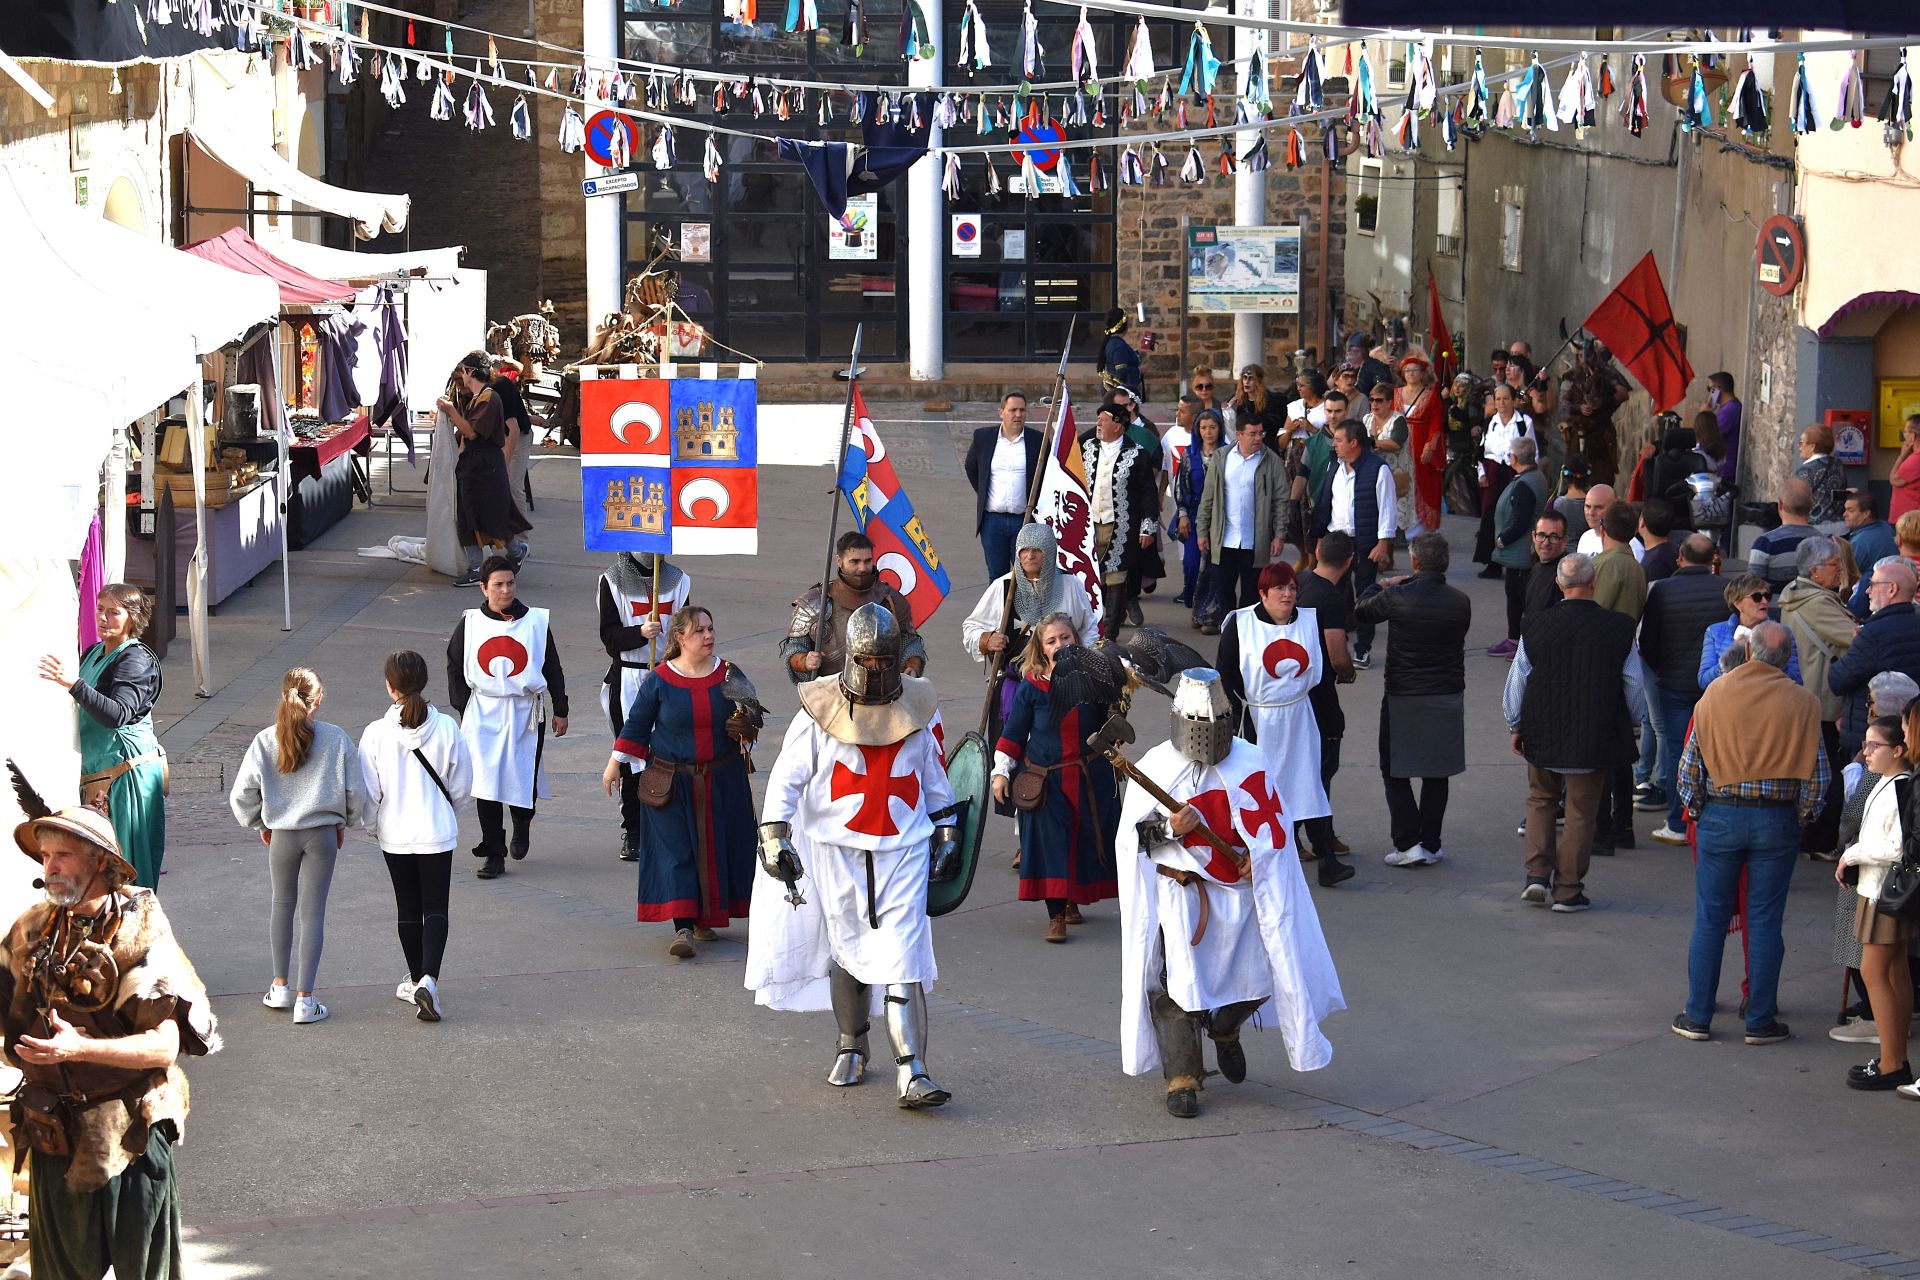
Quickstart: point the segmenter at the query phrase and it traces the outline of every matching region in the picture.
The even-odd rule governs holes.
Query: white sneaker
[[[418,1008],[417,1018],[422,1021],[437,1022],[441,1020],[441,1013],[437,996],[437,982],[431,974],[422,978],[414,988],[413,999]]]
[[[1427,865],[1438,861],[1441,855],[1430,852],[1419,844],[1405,851],[1388,852],[1384,859],[1386,865],[1396,867]]]
[[[284,984],[273,984],[262,999],[263,1005],[270,1009],[285,1010],[294,1006],[294,997],[290,987]]]
[[[1827,1034],[1831,1040],[1844,1043],[1878,1043],[1879,1037],[1875,1023],[1869,1019],[1853,1018],[1847,1024],[1830,1028]]]
[[[293,1021],[297,1024],[307,1024],[320,1022],[328,1018],[330,1010],[311,996],[299,997],[294,1006]]]
[[[1656,842],[1669,845],[1684,846],[1687,842],[1687,838],[1684,832],[1674,830],[1664,824],[1651,833],[1650,838]]]
[[[1920,1083],[1896,1086],[1895,1092],[1910,1099],[1920,1100]]]
[[[401,980],[394,993],[396,999],[409,1004],[415,1003],[415,984],[411,979]]]

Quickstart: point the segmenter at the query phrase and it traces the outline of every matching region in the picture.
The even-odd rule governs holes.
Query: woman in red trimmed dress
[[[1404,382],[1398,393],[1399,404],[1408,424],[1408,448],[1413,458],[1414,528],[1401,531],[1409,538],[1420,532],[1439,532],[1441,525],[1443,479],[1448,461],[1446,438],[1446,409],[1432,376],[1431,368],[1424,355],[1410,354],[1399,363]]]
[[[620,764],[673,769],[670,796],[662,808],[645,804],[646,780],[642,780],[639,837],[639,921],[671,921],[676,934],[668,952],[679,959],[694,956],[694,941],[713,941],[716,929],[748,914],[754,873],[755,815],[739,733],[747,731],[734,703],[721,690],[729,665],[714,654],[715,627],[708,610],[688,605],[672,615],[663,660],[642,681],[602,778],[610,796],[620,781]]]
[[[1052,703],[1049,681],[1055,652],[1080,640],[1068,616],[1054,612],[1035,627],[1022,660],[1023,678],[996,746],[993,791],[999,801],[1009,800],[1013,773],[1022,768],[1046,770],[1043,797],[1037,810],[1017,813],[1021,845],[1019,899],[1046,901],[1049,915],[1047,942],[1066,943],[1068,924],[1083,923],[1077,907],[1117,896],[1114,844],[1119,811],[1113,767],[1102,757],[1083,755],[1086,738],[1106,723],[1107,707],[1084,703],[1059,715]]]

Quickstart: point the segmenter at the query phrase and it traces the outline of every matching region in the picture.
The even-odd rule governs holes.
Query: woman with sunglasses
[[[1772,616],[1773,591],[1767,580],[1749,572],[1730,577],[1723,593],[1732,614],[1729,619],[1709,626],[1704,633],[1697,680],[1704,690],[1716,677],[1745,659],[1745,638],[1752,629]],[[1789,655],[1785,673],[1796,683],[1803,683],[1797,650]],[[1729,659],[1729,650],[1737,655]]]
[[[1414,531],[1413,455],[1410,449],[1410,430],[1407,418],[1395,407],[1395,390],[1389,383],[1378,383],[1368,391],[1363,421],[1374,448],[1392,473],[1396,496],[1396,528],[1411,537]]]
[[[1862,751],[1869,775],[1860,786],[1869,792],[1856,840],[1843,853],[1834,877],[1843,887],[1851,882],[1855,893],[1854,938],[1861,944],[1860,973],[1868,992],[1880,1054],[1848,1072],[1848,1087],[1871,1092],[1912,1086],[1915,1078],[1906,1057],[1913,1010],[1913,988],[1907,958],[1910,943],[1920,936],[1920,921],[1901,920],[1881,913],[1876,902],[1888,870],[1902,859],[1904,820],[1897,781],[1906,778],[1910,769],[1906,731],[1899,718],[1878,717],[1868,729]],[[1906,724],[1920,728],[1911,705]]]

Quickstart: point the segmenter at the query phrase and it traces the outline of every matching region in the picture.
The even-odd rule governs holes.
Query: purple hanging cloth
[[[370,426],[377,428],[385,426],[404,441],[410,466],[416,465],[415,448],[410,422],[408,399],[409,366],[406,335],[401,320],[402,301],[398,290],[383,286],[379,303],[378,343],[380,358],[380,388],[370,416]]]
[[[285,406],[278,390],[274,354],[274,326],[266,326],[256,338],[251,336],[238,358],[235,381],[242,384],[255,384],[261,387],[261,414],[260,431],[262,438],[272,440],[276,433],[285,433],[288,425]]]
[[[104,564],[104,542],[101,516],[97,511],[91,522],[80,559],[78,624],[79,650],[83,653],[101,639],[97,630],[96,603],[105,585]]]

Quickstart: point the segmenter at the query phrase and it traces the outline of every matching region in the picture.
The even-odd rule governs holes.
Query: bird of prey
[[[744,715],[756,732],[765,725],[765,709],[757,697],[757,690],[750,680],[738,666],[728,662],[720,691],[734,703],[738,712]]]
[[[1182,671],[1196,667],[1210,668],[1212,664],[1194,649],[1175,639],[1158,626],[1144,626],[1134,629],[1122,648],[1124,657],[1139,683],[1146,684],[1164,695],[1170,696],[1167,687]]]

